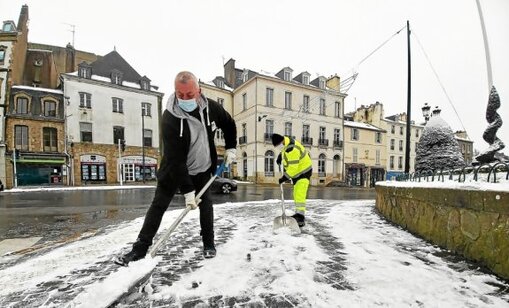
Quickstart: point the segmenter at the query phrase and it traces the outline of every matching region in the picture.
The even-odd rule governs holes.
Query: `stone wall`
[[[461,189],[451,189],[412,187],[396,187],[385,185],[376,185],[376,207],[381,214],[391,221],[435,244],[462,255],[468,259],[481,263],[503,278],[509,279],[509,192],[488,191]]]

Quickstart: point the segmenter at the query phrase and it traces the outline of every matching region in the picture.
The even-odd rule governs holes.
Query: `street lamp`
[[[422,108],[423,117],[425,118],[425,122],[427,123],[430,117],[430,112],[431,106],[428,105],[428,103],[425,103],[425,104]]]
[[[266,113],[265,115],[263,115],[257,116],[257,120],[255,123],[255,154],[254,159],[255,177],[255,183],[259,182],[258,181],[257,162],[258,153],[257,152],[257,142],[258,144],[257,135],[257,122],[261,122],[263,119],[267,117]]]

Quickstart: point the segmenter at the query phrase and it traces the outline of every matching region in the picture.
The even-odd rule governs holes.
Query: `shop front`
[[[17,186],[29,186],[52,185],[63,185],[63,166],[65,166],[65,158],[57,156],[53,157],[33,155],[21,156],[16,162]]]
[[[366,167],[364,164],[354,163],[347,163],[345,165],[347,176],[347,183],[351,186],[364,186],[366,179]]]
[[[121,158],[121,168],[123,175],[123,182],[131,182],[147,180],[156,180],[157,159],[146,156],[143,160],[143,156],[126,156]]]
[[[106,174],[107,176],[106,169],[106,157],[101,155],[95,155],[92,154],[88,155],[81,155],[80,158],[81,182],[86,184],[87,183],[106,183],[107,179]]]

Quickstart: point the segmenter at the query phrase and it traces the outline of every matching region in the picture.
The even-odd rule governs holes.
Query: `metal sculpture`
[[[501,117],[496,111],[500,106],[500,99],[498,94],[494,86],[492,86],[490,93],[486,114],[486,119],[489,123],[488,128],[484,131],[483,135],[483,139],[489,144],[489,147],[475,158],[479,164],[490,163],[496,161],[497,159],[495,156],[499,150],[501,150],[506,147],[503,142],[496,136],[496,133],[501,126],[503,122]]]

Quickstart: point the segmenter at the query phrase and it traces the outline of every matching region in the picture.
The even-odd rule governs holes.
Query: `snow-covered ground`
[[[215,206],[217,255],[214,259],[202,259],[197,211],[192,211],[184,220],[156,258],[157,265],[144,293],[133,292],[118,303],[117,307],[192,307],[196,306],[279,307],[509,307],[509,284],[465,261],[429,244],[405,231],[388,223],[375,212],[373,200],[358,201],[310,200],[308,204],[308,223],[302,235],[292,236],[288,232],[272,233],[272,219],[281,214],[277,199],[261,202],[228,203]],[[141,228],[142,219],[109,228],[94,236],[59,247],[43,254],[37,254],[10,262],[8,256],[0,257],[0,307],[101,307],[107,300],[105,293],[122,293],[126,281],[133,280],[153,265],[150,260],[139,266],[134,263],[130,270],[113,265],[111,259],[116,255],[127,250]],[[169,226],[181,210],[166,212],[162,226]]]

